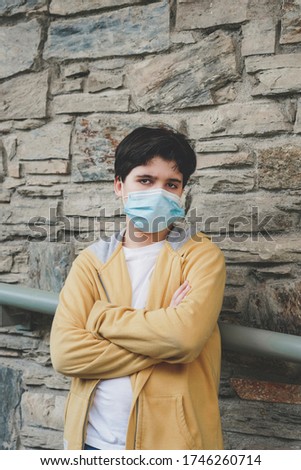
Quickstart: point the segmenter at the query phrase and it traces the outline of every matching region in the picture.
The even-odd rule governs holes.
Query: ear
[[[114,190],[117,197],[122,197],[122,182],[120,177],[118,176],[116,176],[114,180]]]

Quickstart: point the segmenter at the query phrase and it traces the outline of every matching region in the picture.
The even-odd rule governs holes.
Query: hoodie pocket
[[[186,421],[183,403],[183,399],[182,395],[171,396],[157,396],[149,397],[141,396],[139,399],[139,405],[137,429],[136,440],[136,449],[147,450],[170,450],[195,449],[195,442],[191,434]]]

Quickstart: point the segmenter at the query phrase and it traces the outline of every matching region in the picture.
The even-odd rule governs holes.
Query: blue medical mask
[[[180,197],[165,190],[160,188],[157,189],[129,192],[124,207],[124,211],[131,220],[135,227],[146,233],[155,233],[165,229],[178,219],[184,217],[185,213]]]

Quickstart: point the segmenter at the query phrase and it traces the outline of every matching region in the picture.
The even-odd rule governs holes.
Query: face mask
[[[137,191],[128,193],[127,200],[124,206],[124,211],[131,220],[135,227],[146,233],[155,233],[165,229],[179,218],[184,218],[185,212],[180,197],[165,190],[160,188],[157,189]]]

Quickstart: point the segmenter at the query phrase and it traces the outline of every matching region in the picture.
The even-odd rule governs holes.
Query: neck
[[[127,220],[126,229],[125,233],[123,237],[123,246],[130,248],[137,248],[147,246],[153,243],[155,243],[166,239],[167,236],[170,231],[169,227],[162,231],[154,233],[146,233],[139,230],[134,226],[130,220]]]

